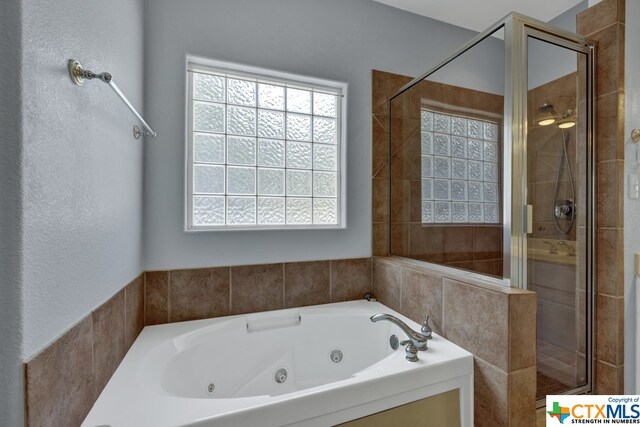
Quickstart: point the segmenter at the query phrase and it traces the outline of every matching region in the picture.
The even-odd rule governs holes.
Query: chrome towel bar
[[[115,83],[110,73],[104,72],[96,74],[90,70],[84,69],[78,61],[71,59],[69,62],[69,71],[71,79],[76,85],[81,86],[85,80],[98,79],[108,84],[129,109],[131,110],[141,123],[145,130],[141,130],[136,124],[133,129],[133,134],[135,139],[139,139],[141,135],[148,135],[152,137],[156,137],[157,133],[153,130],[131,103]]]

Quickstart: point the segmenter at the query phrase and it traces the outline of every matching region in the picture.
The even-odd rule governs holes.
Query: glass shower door
[[[537,292],[537,399],[544,399],[546,395],[572,392],[589,384],[589,341],[590,295],[587,288],[589,272],[587,254],[588,238],[587,227],[591,217],[588,211],[590,183],[589,179],[590,147],[588,143],[588,118],[587,54],[529,36],[527,41],[528,63],[526,156],[527,183],[526,196],[531,216],[527,239],[527,289]]]

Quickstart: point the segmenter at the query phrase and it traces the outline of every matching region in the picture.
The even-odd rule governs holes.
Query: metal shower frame
[[[595,239],[594,235],[595,213],[595,172],[594,161],[595,111],[595,54],[596,43],[579,35],[517,13],[512,12],[478,35],[430,70],[405,85],[390,97],[388,107],[391,112],[391,102],[396,98],[471,49],[500,29],[504,31],[505,62],[503,140],[503,216],[503,279],[513,287],[527,289],[527,232],[531,231],[532,216],[530,207],[527,203],[527,106],[528,84],[528,37],[584,54],[586,58],[586,111],[587,127],[586,132],[587,190],[585,203],[586,231],[585,283],[587,292],[587,347],[593,355],[593,321],[595,311],[593,293],[595,286]],[[590,392],[592,381],[592,357],[587,357],[587,385],[567,391],[566,394]],[[391,132],[389,132],[389,165],[391,165]],[[389,244],[391,249],[391,233],[389,233]]]

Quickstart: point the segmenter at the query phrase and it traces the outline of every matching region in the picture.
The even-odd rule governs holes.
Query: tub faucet
[[[384,313],[379,313],[370,317],[370,319],[373,323],[383,320],[389,321],[399,327],[410,339],[400,342],[401,345],[406,345],[405,351],[407,360],[413,362],[419,361],[417,355],[418,350],[422,351],[427,350],[427,346],[428,336],[413,330],[405,323],[396,317],[392,315]]]

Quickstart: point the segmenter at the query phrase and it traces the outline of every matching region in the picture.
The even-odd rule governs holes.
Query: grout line
[[[92,377],[92,389],[93,395],[91,400],[95,402],[97,398],[96,393],[96,386],[97,388],[96,379],[96,368],[95,364],[96,360],[95,353],[95,341],[94,324],[94,320],[93,318],[94,314],[93,310],[90,314],[90,321],[91,345],[92,349],[91,353]]]
[[[232,294],[233,296],[232,276],[232,267],[227,267],[228,269],[229,285],[229,298],[228,302],[229,306],[228,311],[229,314],[233,313],[232,307],[233,301]]]
[[[375,272],[377,271],[374,263],[372,259],[371,266],[371,290],[375,298],[376,297],[377,298],[376,294],[375,296],[374,288],[378,288],[376,287],[376,283],[377,281],[375,280],[377,276]],[[378,264],[379,266],[381,265],[379,264]]]
[[[333,260],[329,260],[329,301],[333,303]]]
[[[404,284],[404,269],[402,266],[398,266],[400,267],[399,272],[400,270],[400,280],[399,301],[399,305],[401,313],[404,314],[403,310],[404,310],[403,304]]]
[[[170,323],[171,321],[171,275],[172,277],[171,271],[167,271],[167,322]]]
[[[124,319],[123,324],[123,347],[124,351],[123,356],[120,361],[122,360],[128,349],[127,348],[127,293],[127,289],[133,282],[128,283],[124,288],[124,298],[123,308],[124,312],[123,319]]]
[[[142,276],[143,284],[143,329],[145,325],[146,327],[147,320],[146,322],[147,316],[147,273],[143,271],[143,278]]]

